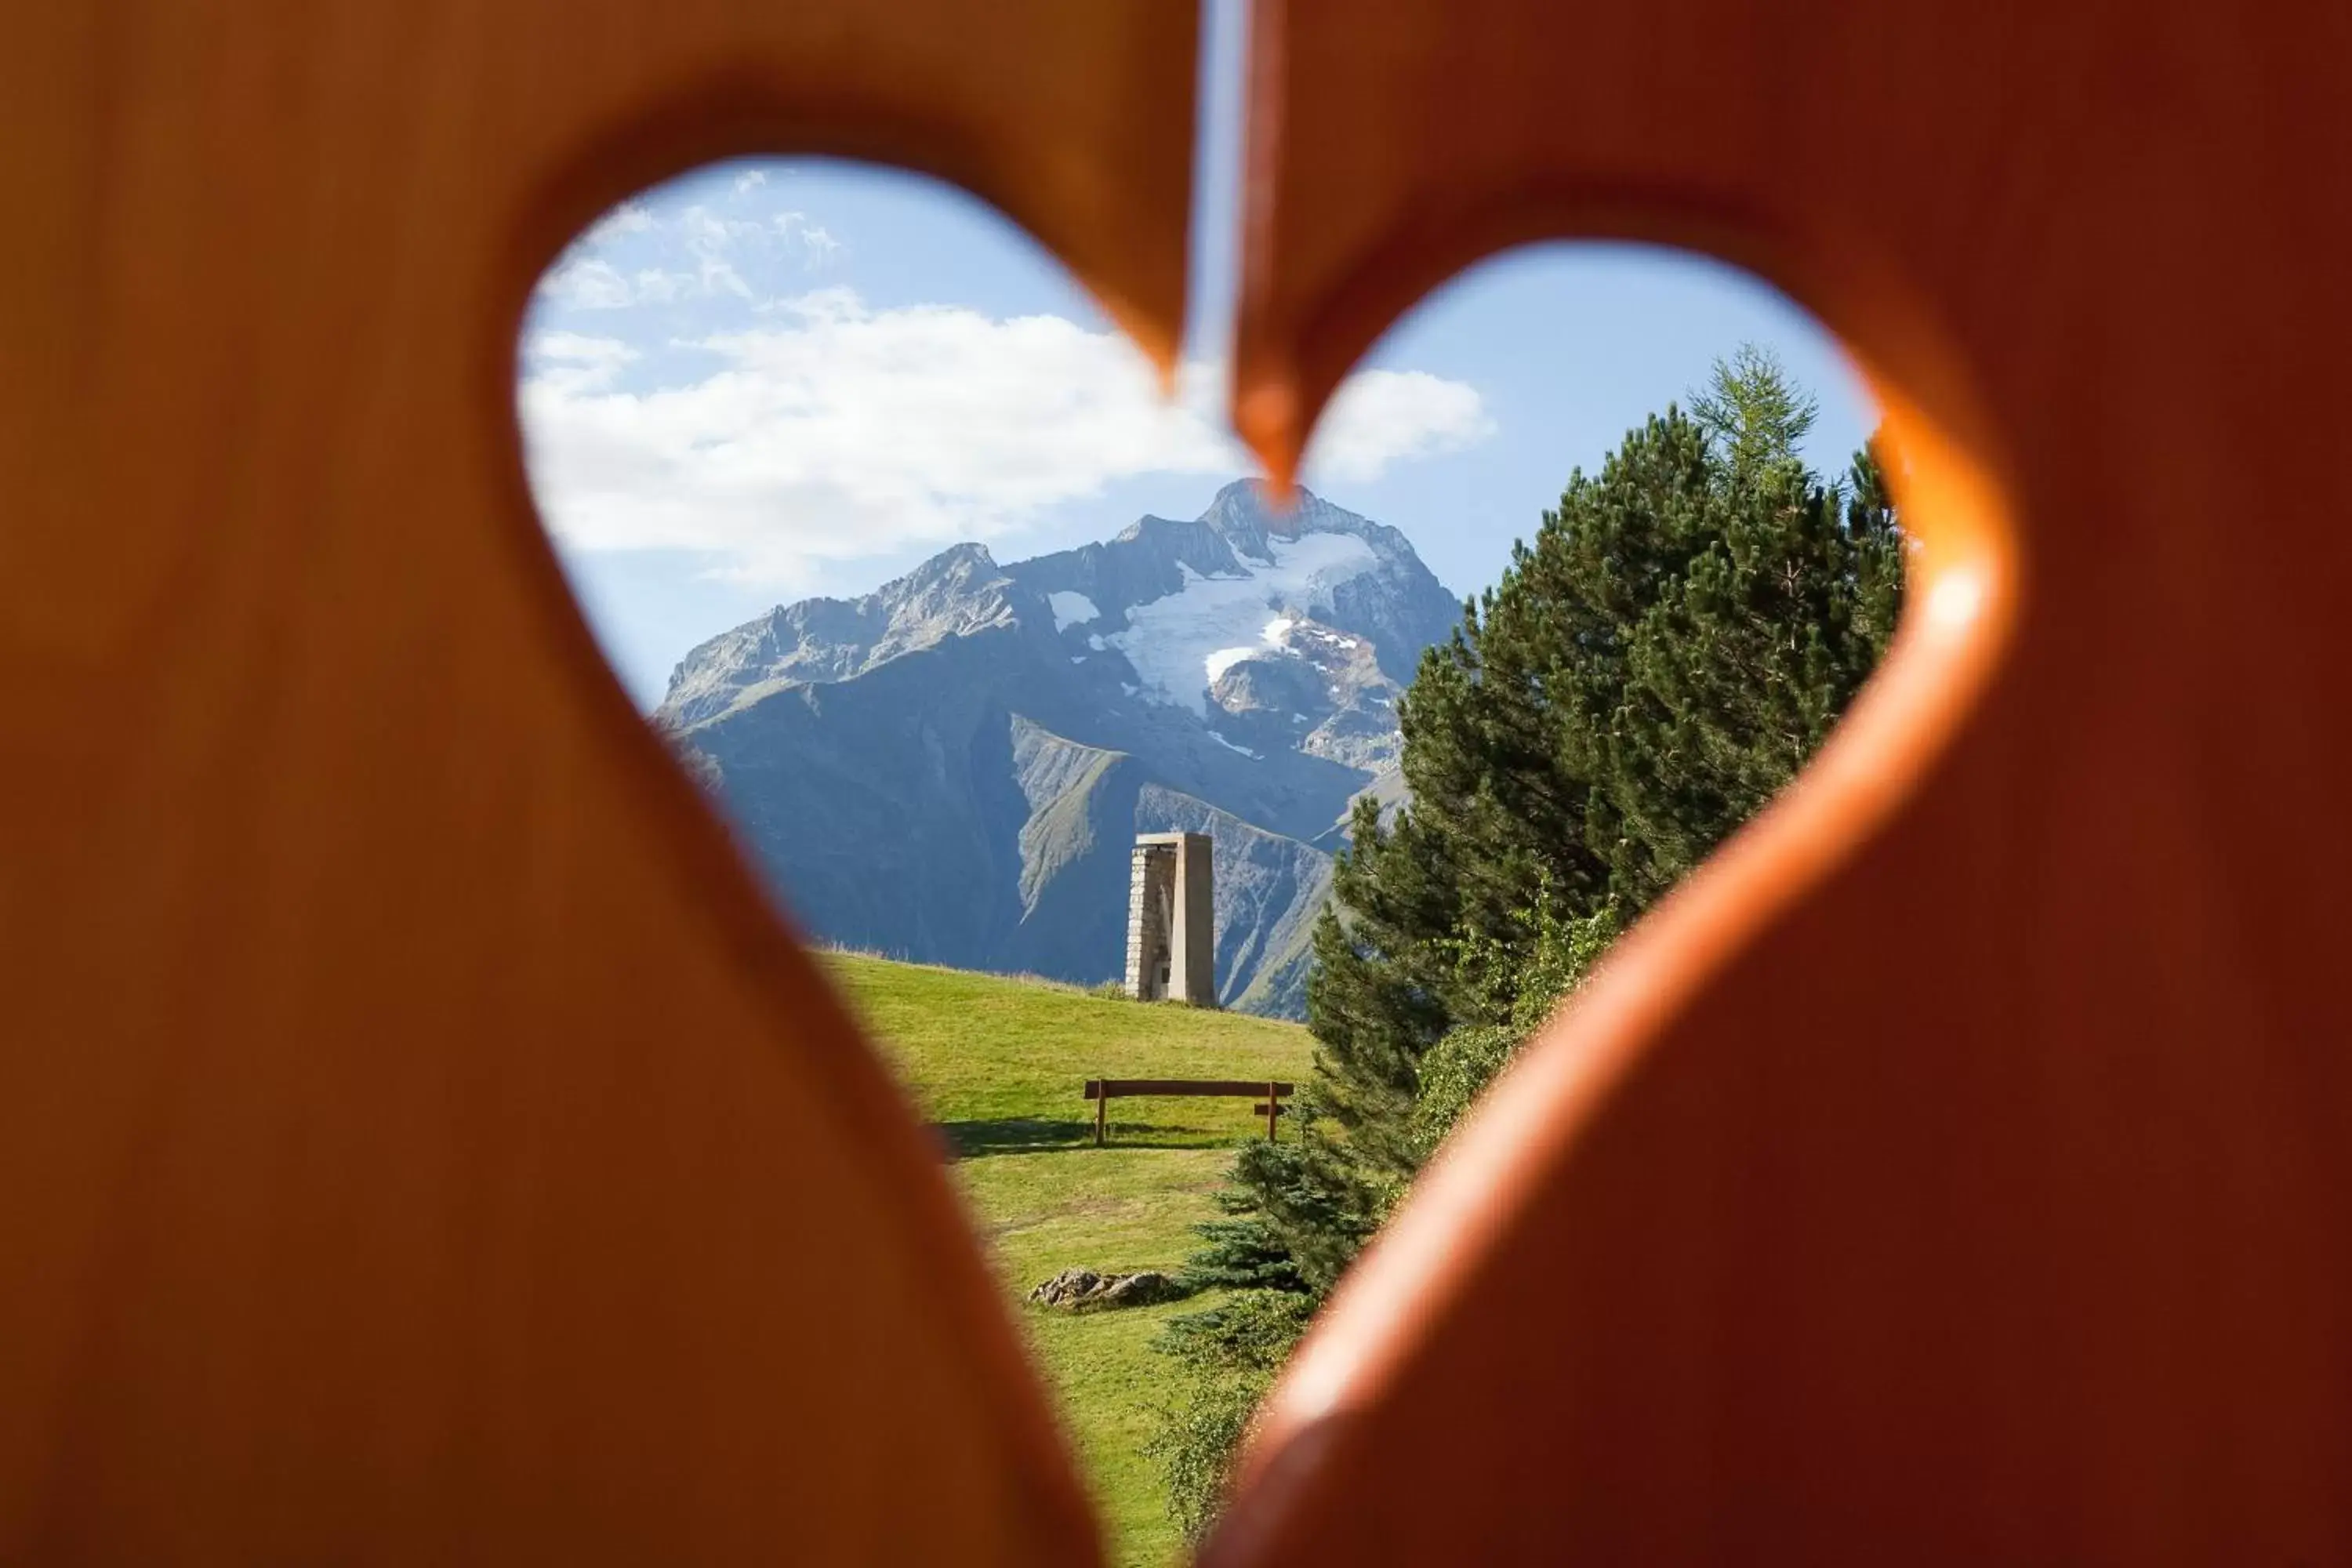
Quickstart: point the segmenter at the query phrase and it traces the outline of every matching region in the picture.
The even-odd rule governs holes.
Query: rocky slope
[[[1120,971],[1129,848],[1136,832],[1191,829],[1216,836],[1219,993],[1230,1005],[1293,1016],[1302,1008],[1307,933],[1328,889],[1331,849],[1349,798],[1366,787],[1391,790],[1398,743],[1394,702],[1424,647],[1450,633],[1459,608],[1397,531],[1307,495],[1290,514],[1270,511],[1253,484],[1234,483],[1189,522],[1146,517],[1108,542],[1005,565],[977,544],[958,545],[860,600],[814,599],[782,607],[695,648],[678,667],[656,718],[719,796],[795,916],[813,934],[842,944],[961,967],[1032,972],[1090,984]]]

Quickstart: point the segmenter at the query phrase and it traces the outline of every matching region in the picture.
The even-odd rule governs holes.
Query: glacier
[[[1244,568],[1243,574],[1208,577],[1184,565],[1180,591],[1127,608],[1128,629],[1107,637],[1136,670],[1144,693],[1152,700],[1206,717],[1209,686],[1232,664],[1254,654],[1271,631],[1268,612],[1331,613],[1332,594],[1341,584],[1375,569],[1379,561],[1370,542],[1351,534],[1315,531],[1293,538],[1267,537],[1270,564]]]

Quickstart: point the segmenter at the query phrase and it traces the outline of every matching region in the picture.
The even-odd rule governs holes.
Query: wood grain
[[[515,335],[533,280],[572,235],[618,197],[720,153],[803,151],[882,159],[956,179],[1024,223],[1163,359],[1179,341],[1196,24],[1185,1],[865,0],[346,0],[12,6],[0,58],[10,243],[0,248],[0,1559],[11,1562],[1092,1562],[1094,1529],[987,1270],[925,1138],[833,997],[607,674],[556,574],[524,490],[512,413]]]
[[[511,423],[513,333],[531,279],[604,205],[707,157],[766,149],[883,158],[959,180],[1021,221],[1164,361],[1178,340],[1194,60],[1191,10],[1157,0],[579,0],[97,3],[11,13],[0,155],[0,1559],[1086,1562],[1091,1527],[992,1288],[919,1130],[597,659],[529,514]],[[1890,409],[1928,555],[1900,654],[1801,787],[1635,935],[1447,1154],[1285,1383],[1213,1561],[2336,1562],[2352,1556],[2352,1060],[2335,928],[2352,855],[2333,801],[2349,759],[2338,630],[2352,475],[2327,458],[2346,414],[2352,18],[2316,2],[1677,0],[1624,8],[1517,0],[1260,1],[1237,417],[1280,470],[1349,363],[1423,290],[1498,246],[1571,233],[1693,244],[1774,278],[1853,342]]]
[[[1279,1391],[1211,1563],[1227,1568],[1294,1562],[2315,1563],[2352,1559],[2352,1015],[2337,949],[2352,846],[2333,804],[2352,760],[2341,627],[2352,476],[2326,455],[2346,415],[2352,26],[2340,6],[2263,5],[1685,0],[1627,7],[1511,0],[1268,1],[1258,7],[1236,415],[1279,471],[1348,365],[1425,289],[1496,247],[1564,234],[1642,238],[1707,248],[1776,279],[1856,347],[1910,465],[1898,490],[1929,547],[1897,654],[1814,771],[1626,942],[1463,1134],[1349,1285]]]

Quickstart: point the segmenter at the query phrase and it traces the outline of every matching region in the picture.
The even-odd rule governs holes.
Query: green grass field
[[[1152,1308],[1074,1315],[1026,1303],[1026,1290],[1067,1266],[1113,1272],[1176,1268],[1195,1247],[1192,1226],[1216,1215],[1211,1201],[1235,1143],[1263,1132],[1244,1100],[1113,1101],[1110,1146],[1097,1151],[1082,1085],[1087,1077],[1304,1078],[1312,1043],[1300,1026],[1237,1015],[1101,997],[1070,987],[837,954],[828,959],[837,980],[891,1059],[926,1117],[940,1126],[957,1152],[956,1173],[1041,1367],[1057,1394],[1066,1430],[1110,1534],[1111,1562],[1156,1568],[1176,1557],[1180,1543],[1164,1510],[1153,1467],[1136,1451],[1150,1431],[1150,1405],[1167,1384],[1166,1363],[1148,1347],[1166,1317],[1202,1308],[1204,1298]]]

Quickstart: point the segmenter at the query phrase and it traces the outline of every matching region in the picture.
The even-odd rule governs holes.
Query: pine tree
[[[1384,826],[1370,802],[1360,803],[1316,936],[1307,1005],[1318,1047],[1294,1142],[1243,1152],[1191,1270],[1198,1282],[1321,1295],[1353,1259],[1454,1121],[1603,946],[1790,781],[1819,745],[1882,656],[1901,608],[1904,543],[1873,455],[1859,452],[1843,479],[1827,484],[1806,468],[1798,448],[1818,408],[1767,352],[1743,345],[1682,412],[1672,406],[1629,434],[1595,476],[1579,470],[1495,587],[1470,603],[1452,641],[1427,651],[1399,707],[1409,803]]]

